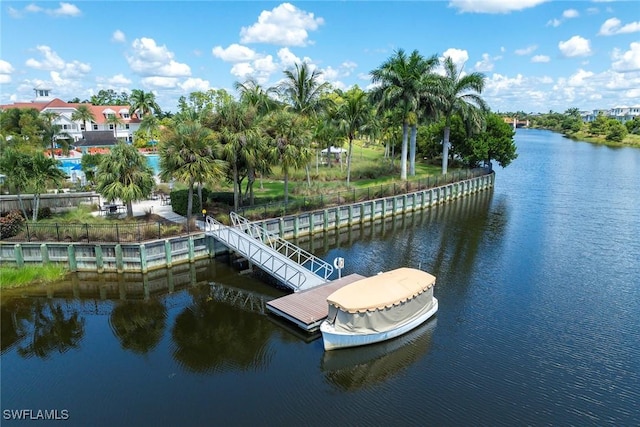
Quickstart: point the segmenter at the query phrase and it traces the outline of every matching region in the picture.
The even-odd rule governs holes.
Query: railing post
[[[86,235],[87,243],[89,243],[89,230],[88,223],[85,223]]]
[[[58,243],[60,241],[59,226],[57,222],[56,221],[55,227],[56,225],[56,231],[57,239]]]

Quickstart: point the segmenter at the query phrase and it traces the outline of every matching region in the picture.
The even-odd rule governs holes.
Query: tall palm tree
[[[433,81],[431,95],[438,109],[445,118],[443,145],[442,174],[447,174],[449,151],[449,142],[451,122],[451,117],[457,113],[468,126],[477,127],[481,125],[484,115],[490,110],[480,95],[484,88],[486,78],[484,74],[477,72],[462,75],[463,67],[458,68],[450,57],[446,57],[443,63],[445,75]]]
[[[133,217],[132,202],[148,199],[155,185],[153,170],[148,164],[144,155],[140,154],[134,146],[119,141],[101,160],[96,174],[97,184],[96,191],[108,200],[114,200],[118,199],[125,203],[128,217]]]
[[[96,119],[94,114],[91,110],[87,104],[82,104],[77,107],[71,116],[71,120],[76,121],[82,121],[85,132],[87,130],[86,125],[86,121],[95,121]]]
[[[288,203],[288,197],[289,171],[307,164],[312,156],[311,151],[305,143],[308,138],[309,128],[304,122],[305,118],[286,109],[276,111],[271,113],[265,118],[264,125],[264,129],[267,136],[271,142],[269,151],[272,159],[280,165],[283,171],[284,177],[284,198],[285,204]]]
[[[407,179],[407,159],[409,128],[411,126],[412,134],[410,152],[410,173],[415,176],[415,160],[417,119],[416,115],[419,107],[420,97],[424,90],[424,82],[426,78],[437,64],[437,57],[424,58],[416,49],[408,57],[403,49],[399,49],[381,65],[370,73],[374,84],[380,84],[373,91],[373,97],[380,102],[387,108],[400,108],[402,112],[403,127],[401,169],[401,179]]]
[[[141,118],[153,111],[156,115],[160,113],[161,109],[157,103],[155,98],[155,94],[151,92],[145,92],[139,89],[133,89],[130,98],[130,105],[129,114],[132,115],[138,110],[140,111],[139,117]]]
[[[243,83],[235,82],[234,87],[240,94],[240,100],[256,108],[258,115],[263,116],[276,109],[280,108],[280,104],[273,96],[277,95],[277,89],[273,87],[263,88],[255,79],[251,78]]]
[[[229,164],[234,191],[234,209],[239,210],[241,196],[241,185],[244,175],[255,169],[257,162],[255,147],[259,139],[257,110],[253,107],[235,100],[229,100],[221,105],[212,119],[212,127],[216,130],[218,139],[222,146],[223,157]]]
[[[158,147],[160,174],[160,178],[167,182],[174,179],[187,185],[188,189],[187,219],[191,220],[193,205],[193,190],[196,182],[214,182],[222,177],[225,165],[219,158],[213,132],[196,121],[183,121],[172,126],[162,137]]]
[[[370,116],[370,107],[366,93],[357,86],[344,93],[344,100],[339,109],[338,115],[340,119],[340,126],[349,142],[347,172],[347,186],[350,186],[350,176],[352,160],[352,150],[353,140],[358,132],[362,131],[366,125]]]
[[[117,140],[117,131],[118,125],[122,124],[122,120],[115,114],[109,114],[106,119],[106,123],[113,126],[114,136]]]
[[[294,69],[284,71],[285,79],[280,83],[279,88],[281,93],[290,105],[293,111],[307,116],[316,112],[320,105],[319,101],[322,93],[329,89],[330,85],[326,82],[319,82],[322,72],[317,69],[310,71],[308,64],[305,62],[301,64],[296,63]]]
[[[62,130],[62,126],[54,123],[60,116],[60,114],[52,111],[46,111],[40,114],[41,119],[41,123],[43,143],[46,147],[50,145],[52,159],[55,159],[55,148],[56,144],[59,144],[64,154],[68,154],[69,152],[70,141],[72,138],[68,133]]]

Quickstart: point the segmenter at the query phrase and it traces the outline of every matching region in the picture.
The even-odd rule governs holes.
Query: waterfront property
[[[257,425],[326,425],[328,418],[344,425],[462,426],[473,425],[637,425],[640,396],[640,269],[639,211],[629,201],[640,200],[637,178],[640,150],[580,144],[548,131],[517,129],[518,157],[509,168],[498,170],[494,188],[425,209],[307,235],[291,241],[322,259],[345,258],[344,277],[357,272],[367,277],[403,266],[420,267],[438,278],[434,293],[440,307],[436,317],[398,339],[363,347],[325,352],[321,340],[285,329],[264,305],[291,292],[268,284],[270,276],[240,273],[226,257],[203,260],[146,273],[73,273],[61,283],[1,292],[2,408],[65,408],[70,413],[69,425],[212,425],[238,426]]]

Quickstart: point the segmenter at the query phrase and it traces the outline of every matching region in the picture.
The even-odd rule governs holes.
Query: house
[[[54,124],[60,125],[62,131],[66,132],[73,138],[74,144],[83,139],[83,134],[98,131],[110,131],[115,138],[129,142],[133,142],[133,134],[140,126],[141,119],[137,113],[129,115],[129,106],[122,105],[97,106],[90,104],[68,103],[50,95],[51,90],[44,88],[35,88],[35,97],[33,101],[3,105],[0,105],[0,111],[12,108],[33,108],[41,112],[53,112],[59,115]],[[81,121],[75,121],[70,118],[80,105],[87,105],[96,119],[86,124]],[[113,115],[121,121],[118,125],[107,122]]]

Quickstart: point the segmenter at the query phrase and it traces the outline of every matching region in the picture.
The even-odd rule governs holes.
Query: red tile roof
[[[100,124],[106,123],[106,117],[103,113],[104,110],[109,109],[113,110],[116,113],[123,123],[139,123],[140,121],[139,117],[134,113],[130,118],[124,118],[120,116],[120,111],[125,109],[128,114],[130,106],[126,105],[100,105],[98,106],[90,104],[68,103],[62,100],[56,98],[48,102],[26,102],[2,105],[0,105],[0,110],[4,110],[12,108],[34,108],[41,112],[46,109],[51,108],[71,108],[75,109],[81,105],[87,105],[95,117],[95,123]]]

